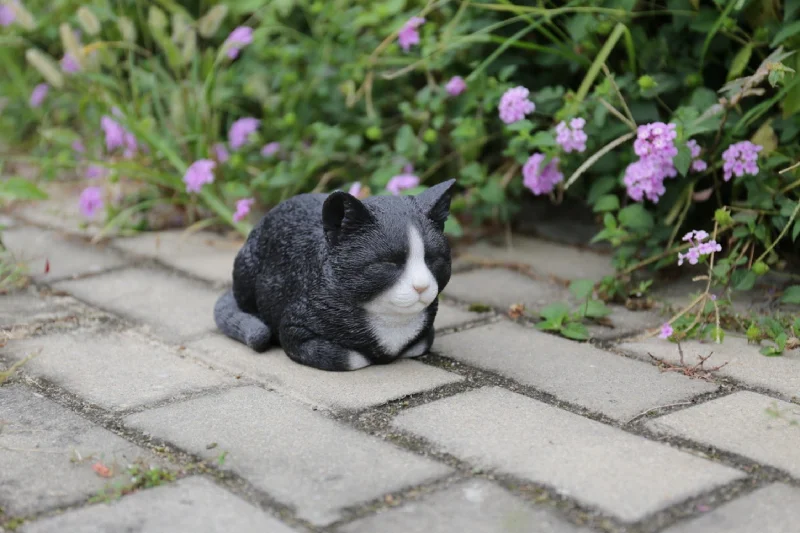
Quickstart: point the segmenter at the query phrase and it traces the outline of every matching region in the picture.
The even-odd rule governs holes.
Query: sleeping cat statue
[[[355,370],[374,364],[385,364],[401,358],[416,357],[428,353],[434,339],[434,320],[438,306],[437,297],[449,281],[451,273],[450,247],[442,231],[449,212],[453,179],[413,196],[375,196],[362,201],[342,191],[325,194],[302,194],[286,200],[268,212],[253,229],[235,260],[233,270],[233,288],[218,299],[214,312],[216,324],[223,333],[259,352],[267,350],[271,344],[280,344],[291,359],[301,364],[329,371]]]

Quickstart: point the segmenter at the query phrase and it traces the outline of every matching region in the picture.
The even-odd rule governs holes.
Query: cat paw
[[[372,364],[366,357],[359,353],[351,350],[348,354],[347,361],[348,370],[357,370],[371,365]]]
[[[401,358],[413,358],[421,356],[426,354],[429,350],[429,345],[427,340],[421,340],[407,349],[401,356]]]

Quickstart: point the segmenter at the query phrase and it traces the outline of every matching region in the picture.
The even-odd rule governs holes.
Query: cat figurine
[[[233,262],[233,289],[223,294],[215,304],[214,315],[217,326],[226,335],[261,353],[274,344],[279,344],[294,362],[328,371],[347,371],[427,354],[434,340],[434,321],[438,307],[438,296],[450,280],[451,268],[450,246],[443,232],[455,180],[451,179],[413,196],[373,196],[362,201],[342,190],[327,194],[301,194],[284,201],[269,211],[255,226]]]

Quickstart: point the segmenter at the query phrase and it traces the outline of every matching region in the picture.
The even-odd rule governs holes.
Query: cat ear
[[[452,188],[456,181],[455,179],[451,179],[442,183],[436,185],[422,192],[415,197],[417,203],[425,214],[433,221],[437,228],[443,230],[445,222],[449,215],[450,206],[452,195]]]
[[[352,195],[342,191],[335,191],[328,196],[323,205],[322,212],[322,221],[326,237],[331,244],[336,244],[342,236],[358,228],[370,223],[374,220],[371,214],[363,203]]]

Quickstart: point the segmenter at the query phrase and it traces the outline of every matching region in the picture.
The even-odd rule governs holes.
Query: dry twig
[[[648,356],[656,362],[656,366],[663,372],[677,372],[691,378],[699,378],[707,381],[711,381],[713,377],[712,372],[716,372],[728,364],[727,361],[720,365],[709,368],[704,367],[706,361],[714,354],[711,352],[705,357],[698,355],[698,363],[691,366],[685,363],[684,356],[680,343],[677,344],[680,357],[679,363],[676,365],[655,356],[648,352]]]

